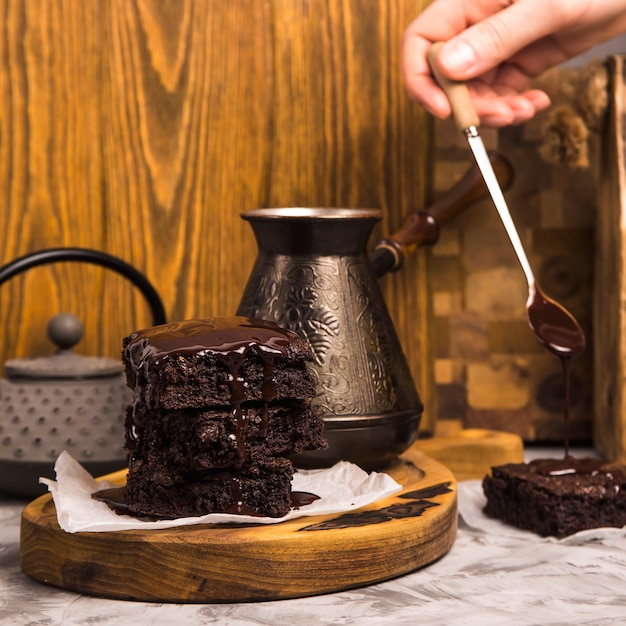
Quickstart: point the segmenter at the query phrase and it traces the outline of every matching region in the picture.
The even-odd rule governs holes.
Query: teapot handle
[[[447,191],[445,195],[426,210],[418,210],[408,215],[400,229],[395,233],[377,243],[370,258],[376,276],[380,277],[390,271],[395,271],[401,268],[405,258],[419,246],[433,245],[437,242],[441,226],[477,200],[487,197],[488,191],[481,174],[476,164],[472,164],[461,179]],[[498,152],[489,152],[489,157],[499,182],[503,190],[508,188],[513,180],[513,168],[509,161]]]
[[[118,258],[103,252],[91,249],[72,247],[63,247],[42,250],[26,254],[11,261],[0,268],[0,286],[18,274],[32,268],[54,262],[84,262],[102,266],[115,271],[133,283],[141,292],[149,305],[152,314],[154,326],[166,323],[166,316],[162,301],[157,291],[144,275],[131,265]]]

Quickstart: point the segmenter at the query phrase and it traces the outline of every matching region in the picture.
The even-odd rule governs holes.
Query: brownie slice
[[[315,396],[315,379],[307,364],[314,358],[309,344],[295,333],[265,322],[261,325],[246,318],[221,318],[216,320],[193,320],[168,324],[137,332],[124,339],[122,356],[129,386],[148,408],[178,409],[222,406],[251,401],[277,401],[289,399],[306,399]]]
[[[283,458],[269,459],[240,468],[235,472],[227,470],[211,470],[203,472],[184,472],[175,466],[156,462],[152,457],[149,461],[138,460],[129,474],[125,490],[125,499],[130,511],[137,514],[165,518],[193,517],[218,512],[260,516],[281,517],[290,511],[291,482],[294,470],[290,460]]]
[[[144,409],[136,414],[129,408],[131,415],[126,419],[134,421],[135,427],[127,431],[126,447],[136,456],[143,457],[156,454],[167,457],[172,464],[195,471],[213,468],[238,467],[250,460],[272,456],[286,456],[306,450],[323,448],[328,444],[322,435],[323,429],[322,419],[307,403],[293,401],[269,405],[246,405],[235,411],[225,407],[169,411]]]
[[[626,525],[626,467],[615,464],[607,464],[594,459],[575,460],[567,459],[563,461],[537,460],[529,463],[507,464],[491,468],[491,474],[485,477],[482,484],[487,501],[484,512],[511,525],[534,532],[539,535],[562,538],[582,530],[603,527],[621,527]]]

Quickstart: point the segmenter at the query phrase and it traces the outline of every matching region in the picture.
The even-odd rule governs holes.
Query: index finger
[[[407,27],[402,38],[401,51],[403,80],[408,93],[417,102],[421,104],[431,113],[439,117],[448,117],[451,112],[447,97],[434,80],[427,57],[428,51],[434,42],[446,41],[467,28],[469,23],[460,7],[455,0],[435,0]]]
[[[438,117],[445,118],[451,114],[451,108],[447,97],[433,77],[427,57],[427,53],[433,42],[418,36],[407,36],[402,43],[402,53],[403,61],[402,68],[404,84],[411,98],[422,105],[428,112]]]

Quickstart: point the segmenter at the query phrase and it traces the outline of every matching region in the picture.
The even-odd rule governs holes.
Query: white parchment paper
[[[131,516],[121,515],[111,510],[107,504],[91,497],[93,492],[113,486],[106,481],[96,481],[68,452],[61,452],[55,464],[56,481],[40,477],[40,482],[47,485],[53,497],[60,527],[70,533],[85,531],[92,532],[107,532],[134,529],[159,529],[205,523],[234,523],[274,524],[299,517],[332,514],[354,510],[389,496],[401,490],[402,486],[387,474],[374,472],[368,473],[354,464],[342,461],[330,468],[314,470],[299,470],[294,476],[291,490],[312,493],[320,497],[314,502],[299,509],[293,509],[286,515],[280,518],[260,517],[226,514],[216,514],[171,520],[146,521]]]

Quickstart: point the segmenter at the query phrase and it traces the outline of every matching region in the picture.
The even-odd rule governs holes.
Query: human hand
[[[549,97],[541,90],[528,88],[530,81],[547,69],[579,54],[599,43],[626,31],[626,6],[623,0],[436,0],[406,29],[402,43],[402,69],[408,94],[436,117],[447,118],[451,112],[447,98],[434,80],[427,58],[428,49],[436,41],[446,42],[437,58],[440,71],[451,79],[465,81],[482,124],[490,126],[502,126],[526,121],[550,105]]]

